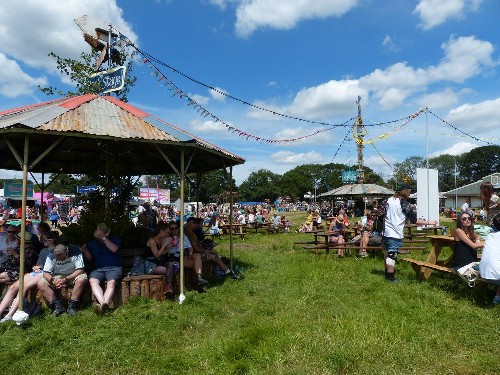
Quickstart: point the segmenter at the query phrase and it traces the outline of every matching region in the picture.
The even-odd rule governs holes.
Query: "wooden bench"
[[[433,264],[423,261],[421,261],[409,258],[402,258],[399,260],[410,263],[411,267],[415,272],[418,280],[424,280],[422,277],[422,268],[428,268],[433,270],[450,274],[460,277],[460,276],[453,268],[442,265],[437,264]],[[478,282],[482,283],[484,280],[480,278],[476,278],[476,283]]]
[[[327,255],[331,249],[337,250],[341,249],[345,250],[349,255],[350,250],[354,250],[359,251],[361,246],[348,243],[341,245],[335,243],[327,244],[315,243],[310,246],[303,246],[303,249],[307,249],[310,250],[314,249],[318,255],[319,250],[326,250]],[[416,246],[404,246],[399,249],[400,254],[406,254],[413,250],[426,250],[426,247]],[[384,247],[380,246],[367,246],[363,248],[370,252],[384,250]]]

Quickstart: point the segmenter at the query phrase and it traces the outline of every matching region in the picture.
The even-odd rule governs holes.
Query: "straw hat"
[[[32,240],[32,234],[29,232],[25,232],[25,242],[31,242]],[[18,233],[15,235],[18,240],[21,240],[21,233]]]

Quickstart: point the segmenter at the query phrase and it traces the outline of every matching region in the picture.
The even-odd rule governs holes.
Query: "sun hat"
[[[25,242],[31,242],[32,238],[32,234],[29,232],[25,232]],[[15,235],[17,239],[21,240],[21,233],[18,233]]]

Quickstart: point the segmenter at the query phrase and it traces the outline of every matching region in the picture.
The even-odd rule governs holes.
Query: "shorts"
[[[215,258],[216,257],[215,254],[211,253],[203,252],[205,253],[201,253],[202,262],[203,261],[213,261]]]
[[[402,245],[403,240],[401,239],[394,238],[388,237],[384,237],[383,240],[385,250],[389,253],[397,253],[399,249]]]
[[[67,285],[72,287],[75,285],[75,281],[78,280],[83,279],[87,280],[87,274],[84,273],[79,275],[78,276],[71,280],[68,280]],[[64,278],[69,275],[63,275],[57,274],[53,276],[53,281]],[[43,276],[41,279],[42,284],[44,282],[48,284],[48,282]]]
[[[38,271],[34,271],[26,274],[33,277],[38,275],[42,275],[43,274],[43,270],[41,269]]]
[[[101,282],[112,280],[119,281],[122,277],[122,267],[108,266],[110,267],[103,267],[95,270],[91,272],[90,277],[90,279],[96,279],[100,281]]]

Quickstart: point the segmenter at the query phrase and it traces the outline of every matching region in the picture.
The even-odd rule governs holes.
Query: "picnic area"
[[[399,262],[398,273],[401,283],[393,284],[385,282],[381,257],[377,252],[362,260],[351,254],[340,260],[333,251],[328,255],[304,249],[293,242],[313,238],[309,233],[269,233],[248,231],[244,241],[235,235],[234,241],[235,263],[246,276],[242,281],[227,280],[213,283],[203,295],[188,290],[186,301],[181,305],[173,301],[133,298],[110,314],[97,317],[91,308],[84,309],[77,317],[62,316],[56,319],[49,316],[32,320],[21,329],[13,325],[0,325],[0,361],[4,373],[25,373],[35,370],[40,373],[173,374],[409,374],[497,374],[500,351],[499,325],[500,309],[491,306],[491,290],[486,290],[483,296],[477,294],[456,276],[443,272],[435,272],[425,281],[418,280],[410,264]],[[228,257],[229,236],[216,239],[218,252]],[[417,251],[408,256],[425,262],[429,251]],[[289,213],[294,226],[301,222],[304,213]],[[450,250],[444,246],[440,255],[445,259]]]

